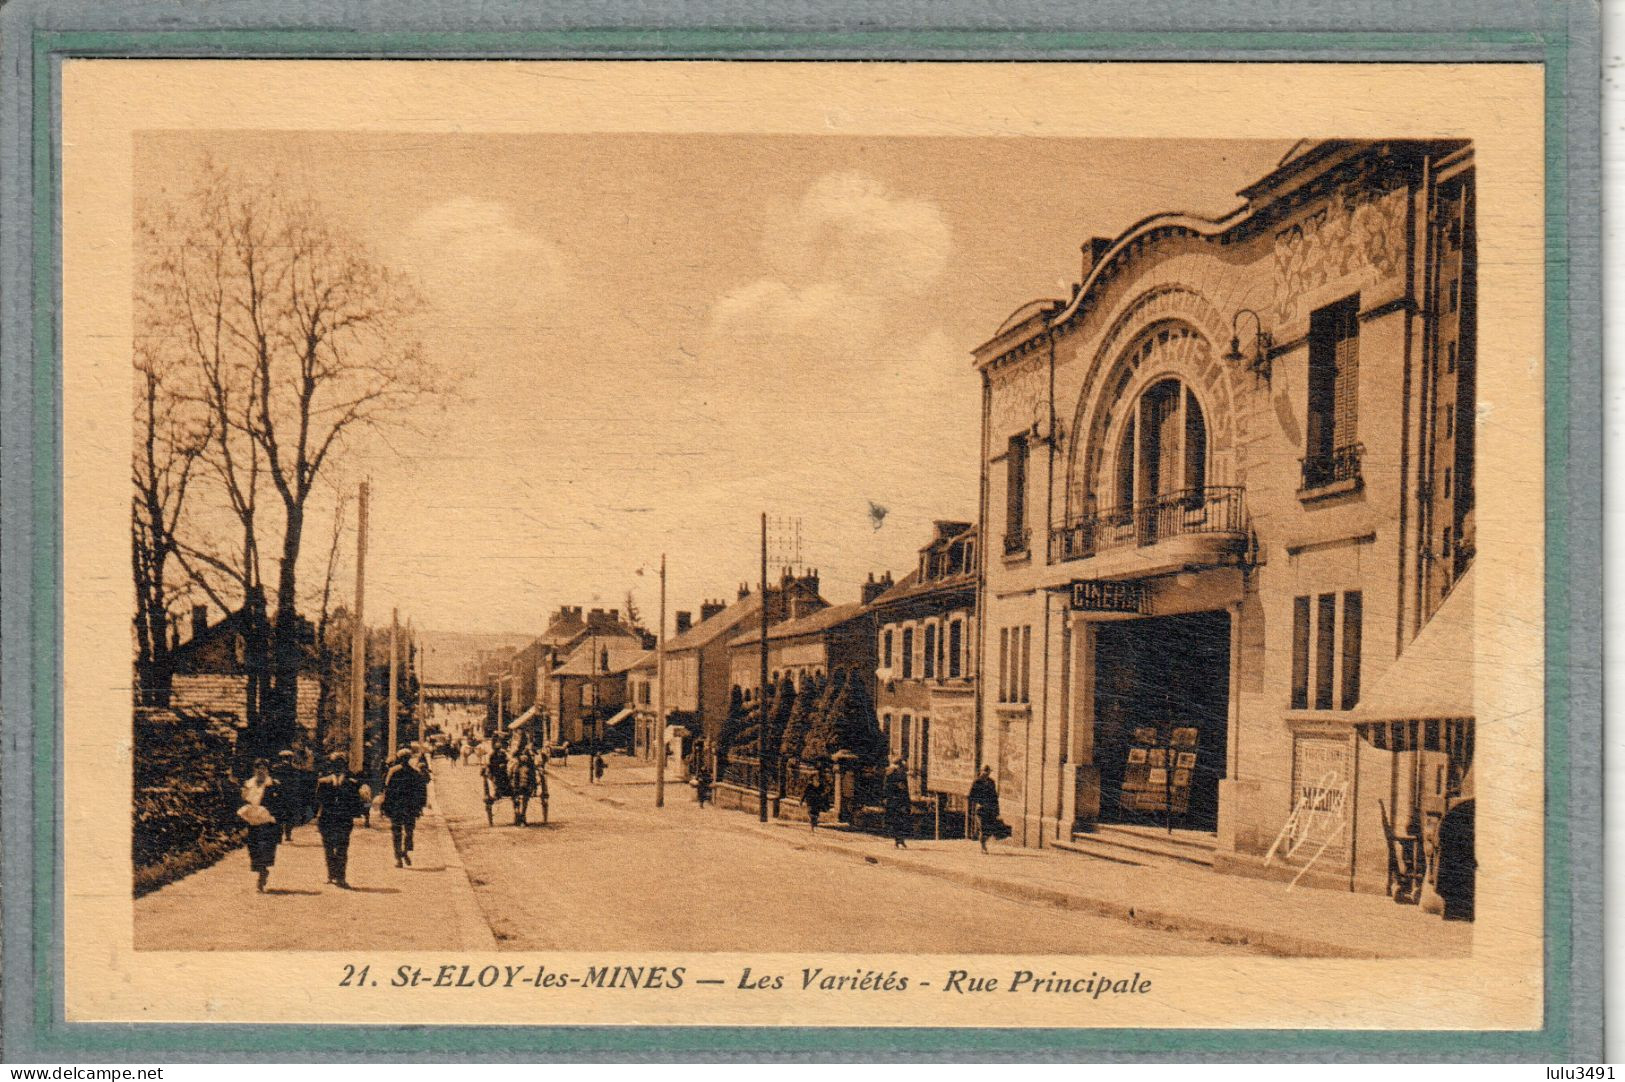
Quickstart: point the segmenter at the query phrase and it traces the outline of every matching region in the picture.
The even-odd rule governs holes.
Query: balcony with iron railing
[[[1355,443],[1336,447],[1328,451],[1304,457],[1301,461],[1301,491],[1305,494],[1323,494],[1332,491],[1344,491],[1360,487],[1362,478],[1361,467],[1364,451],[1363,444]]]
[[[1081,515],[1065,525],[1051,529],[1049,553],[1051,563],[1083,559],[1118,549],[1143,549],[1175,542],[1197,560],[1239,550],[1247,539],[1243,486],[1204,486],[1162,494],[1125,506]]]
[[[1013,529],[1004,535],[1004,553],[1006,557],[1024,556],[1030,551],[1031,537],[1031,528],[1022,527],[1017,529]]]

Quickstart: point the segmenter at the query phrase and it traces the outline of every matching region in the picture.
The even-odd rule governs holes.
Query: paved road
[[[794,831],[767,837],[741,812],[695,807],[688,787],[674,786],[667,809],[655,811],[646,785],[616,786],[613,762],[608,785],[594,791],[617,802],[606,803],[587,793],[583,761],[551,770],[551,823],[516,829],[505,805],[497,806],[497,827],[487,826],[475,767],[436,767],[439,802],[499,947],[514,949],[796,952],[1242,954],[1247,949],[1133,926],[1113,919],[1009,900],[965,886],[806,847]],[[1023,860],[1021,851],[1008,849],[994,860]]]

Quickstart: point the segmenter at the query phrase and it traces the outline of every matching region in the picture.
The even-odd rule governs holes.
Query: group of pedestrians
[[[527,826],[531,799],[539,800],[543,825],[548,822],[549,797],[546,752],[537,752],[524,737],[516,737],[511,751],[500,738],[494,738],[482,769],[485,809],[489,826],[494,824],[494,805],[505,798],[511,802],[514,826]]]
[[[292,840],[293,830],[314,818],[323,847],[328,884],[344,890],[351,889],[347,876],[350,843],[357,817],[370,824],[371,790],[349,770],[346,757],[333,754],[307,790],[301,772],[273,769],[266,759],[256,759],[250,777],[241,786],[242,805],[236,815],[248,824],[247,849],[258,892],[265,892],[279,843]],[[420,749],[402,748],[386,768],[380,811],[390,820],[396,867],[410,867],[416,823],[428,804],[429,765]],[[291,753],[279,754],[279,766]]]

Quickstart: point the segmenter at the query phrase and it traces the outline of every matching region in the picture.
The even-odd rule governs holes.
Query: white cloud
[[[464,196],[444,201],[423,212],[404,230],[399,245],[401,259],[415,270],[431,306],[456,326],[511,326],[545,318],[563,289],[564,259],[559,249],[545,237],[516,218],[509,206],[497,201]]]

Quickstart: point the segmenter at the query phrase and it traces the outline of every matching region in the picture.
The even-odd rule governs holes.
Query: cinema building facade
[[[1405,876],[1427,877],[1443,819],[1471,815],[1472,795],[1471,592],[1476,341],[1472,147],[1465,141],[1299,143],[1272,172],[1239,193],[1244,205],[1217,222],[1171,212],[1143,220],[1115,239],[1085,243],[1082,278],[1069,299],[1025,304],[975,354],[983,385],[980,759],[994,768],[1006,820],[1029,847],[1069,841],[1104,824],[1128,822],[1210,834],[1217,867],[1379,892]]]

